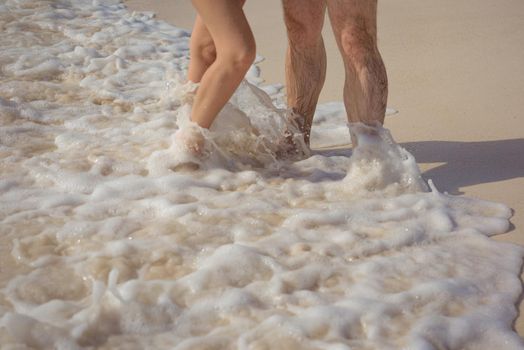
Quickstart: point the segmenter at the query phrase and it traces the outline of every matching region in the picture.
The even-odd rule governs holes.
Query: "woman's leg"
[[[256,54],[255,42],[250,28],[242,9],[243,1],[221,0],[193,0],[193,4],[196,9],[201,20],[212,37],[216,50],[216,58],[202,76],[193,105],[191,119],[201,127],[209,128],[216,116],[232,95],[244,77],[247,71],[253,62]]]
[[[187,79],[192,82],[197,83],[201,81],[202,77],[206,71],[216,59],[216,49],[212,37],[198,14],[196,17],[191,36],[190,47],[190,60]]]

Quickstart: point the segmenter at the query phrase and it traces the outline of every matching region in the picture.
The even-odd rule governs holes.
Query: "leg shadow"
[[[515,178],[524,177],[524,139],[511,139],[507,140],[501,140],[474,142],[442,141],[425,141],[400,144],[415,157],[418,163],[445,163],[423,173],[423,178],[434,180],[439,189],[454,194],[462,194],[460,188],[473,185],[507,180]]]

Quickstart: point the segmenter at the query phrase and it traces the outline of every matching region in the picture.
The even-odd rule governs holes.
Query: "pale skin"
[[[190,63],[188,73],[188,80],[200,84],[196,93],[191,114],[191,120],[204,128],[209,128],[220,111],[230,98],[241,82],[254,60],[256,55],[255,40],[242,8],[245,0],[191,0],[198,14],[194,26],[190,44]]]
[[[304,135],[305,140],[308,145],[313,116],[325,78],[326,68],[326,54],[321,33],[327,8],[332,28],[344,63],[345,73],[344,98],[348,121],[353,124],[358,122],[370,125],[383,124],[387,99],[387,77],[385,67],[377,47],[377,0],[282,0],[284,11],[284,17],[288,35],[288,48],[286,56],[286,77],[288,106],[292,109],[294,118]]]

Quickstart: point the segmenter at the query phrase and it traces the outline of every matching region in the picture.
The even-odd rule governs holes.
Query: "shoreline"
[[[379,46],[388,71],[390,93],[388,106],[399,110],[399,114],[386,119],[386,125],[399,143],[416,157],[425,179],[433,179],[439,190],[506,204],[513,209],[512,228],[507,233],[493,237],[494,239],[524,246],[524,161],[520,155],[524,145],[522,134],[524,123],[521,119],[521,94],[524,89],[524,64],[524,47],[513,44],[524,41],[524,28],[520,25],[524,12],[524,3],[510,0],[495,4],[488,0],[457,2],[446,0],[437,4],[427,1],[401,0],[394,3],[384,2],[379,4]],[[283,60],[286,42],[279,1],[264,3],[247,1],[246,14],[251,22],[257,43],[257,51],[266,58],[260,65],[262,76],[269,83],[282,83],[284,79]],[[151,11],[159,14],[157,18],[186,29],[190,28],[194,14],[190,3],[186,1],[146,0],[129,0],[124,2],[130,11]],[[328,56],[328,73],[320,102],[341,100],[343,69],[327,19],[324,34]],[[524,335],[523,302],[514,327],[519,335]]]

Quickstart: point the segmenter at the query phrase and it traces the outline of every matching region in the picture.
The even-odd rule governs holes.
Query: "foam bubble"
[[[122,348],[191,349],[200,348],[343,349],[522,348],[522,341],[511,328],[521,290],[519,275],[524,251],[519,247],[490,240],[489,236],[507,231],[512,211],[506,205],[440,193],[432,182],[428,190],[412,156],[395,143],[385,128],[350,125],[355,149],[316,150],[297,161],[277,159],[288,124],[282,86],[260,86],[260,71],[254,66],[211,128],[201,131],[205,146],[201,155],[183,152],[180,134],[190,123],[191,98],[197,86],[183,81],[188,65],[189,33],[154,19],[151,13],[128,13],[119,1],[63,1],[59,3],[9,0],[0,6],[2,83],[0,87],[0,231],[2,268],[0,272],[0,343],[10,348]],[[315,148],[350,144],[342,102],[318,106],[311,141]]]

